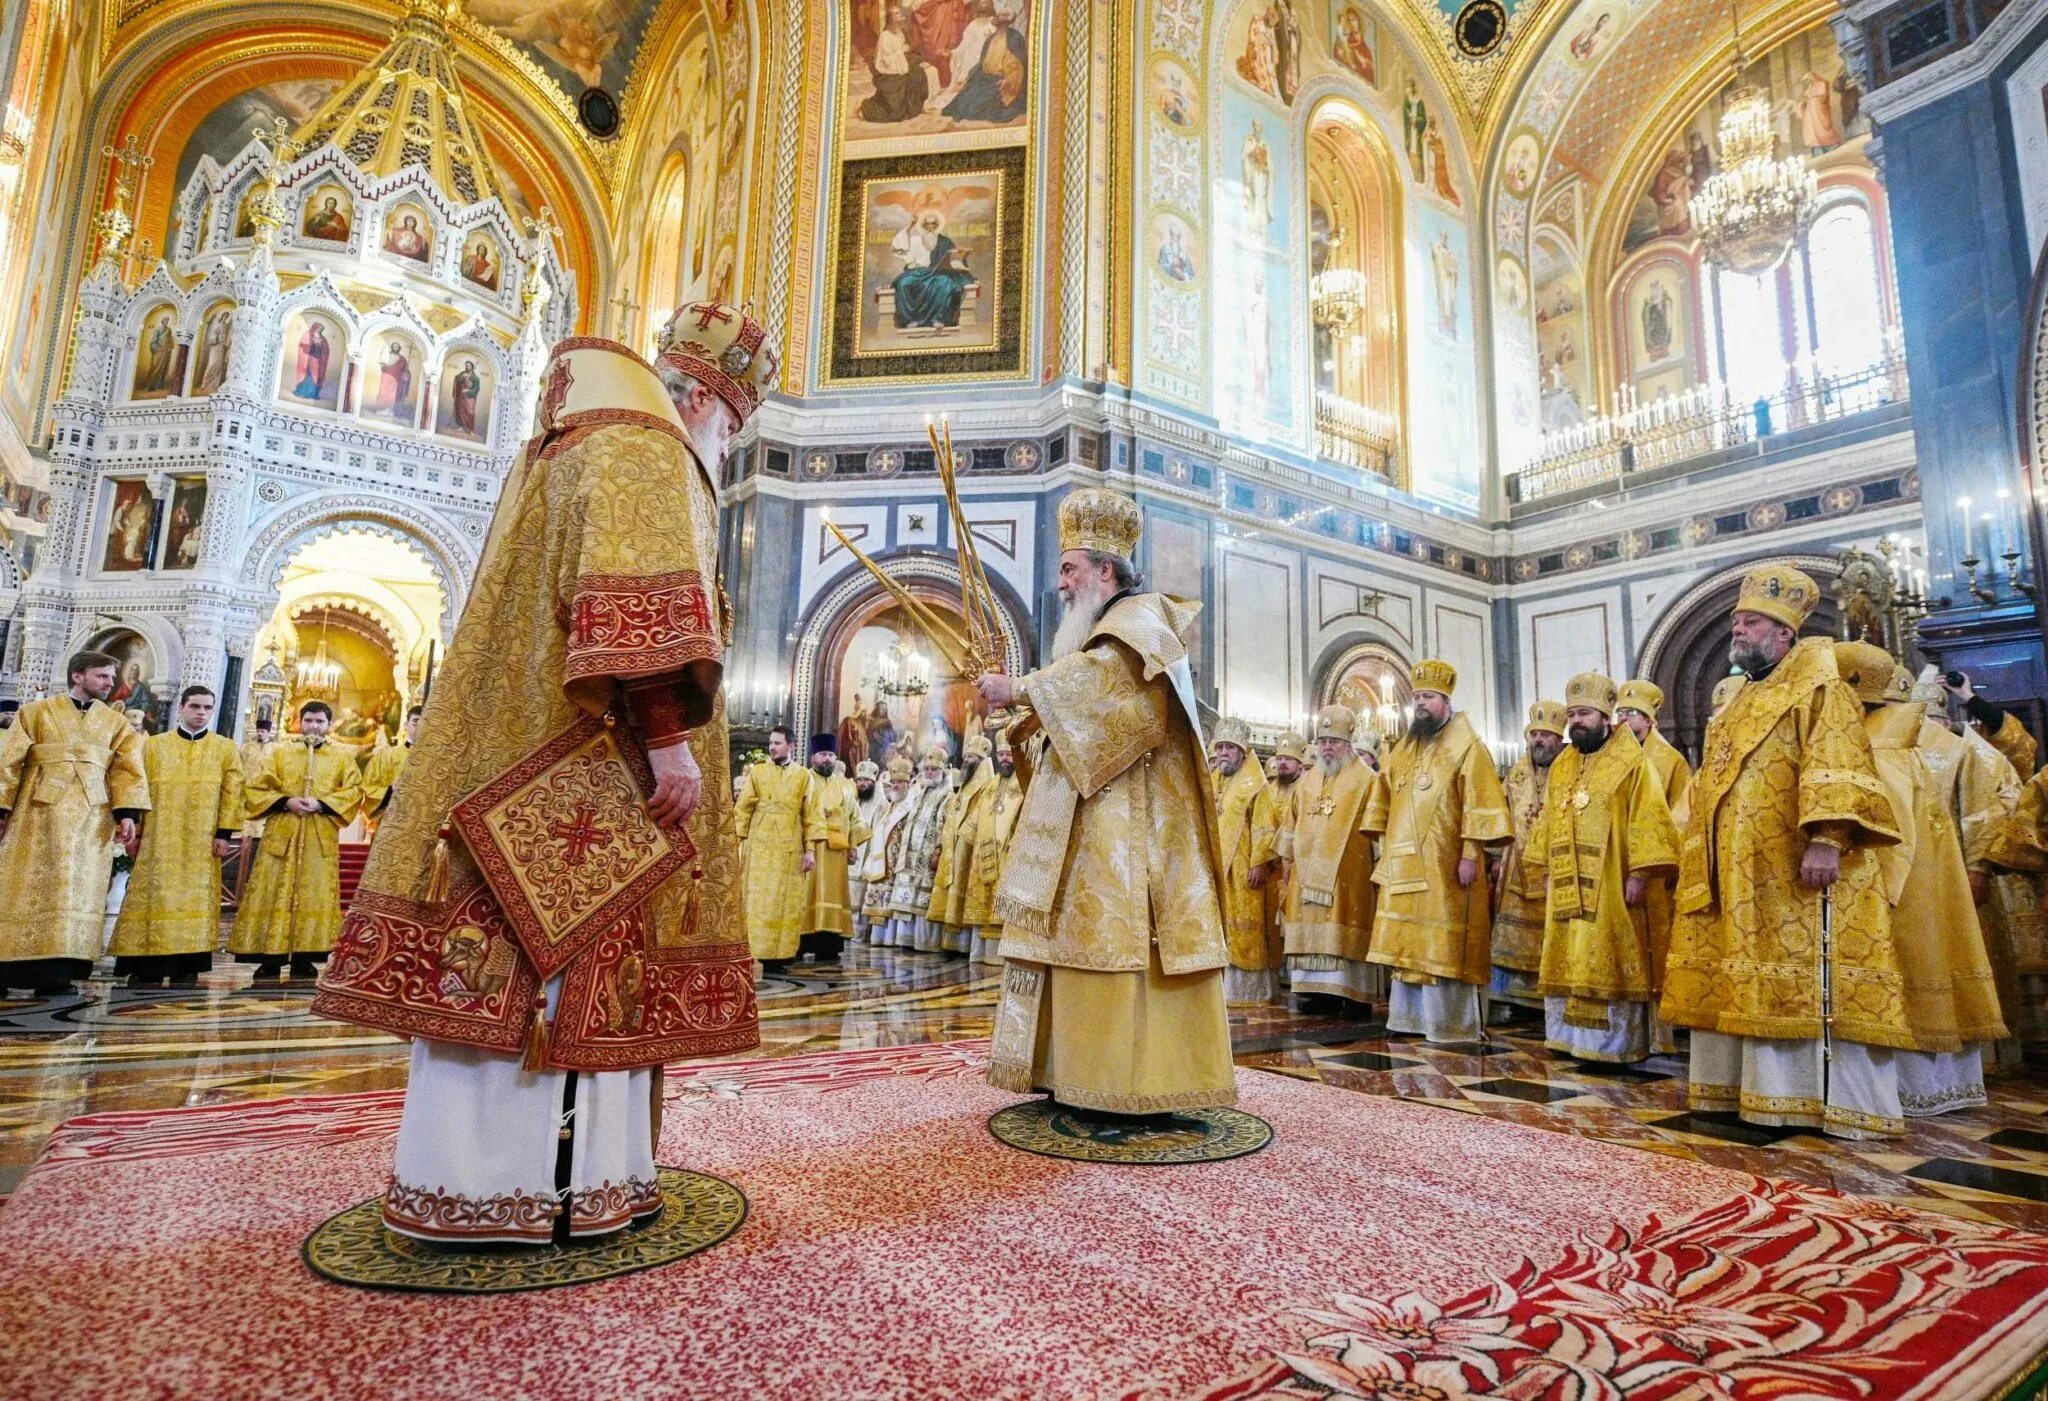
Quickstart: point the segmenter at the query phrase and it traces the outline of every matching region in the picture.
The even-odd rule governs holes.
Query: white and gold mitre
[[[627,346],[599,337],[570,337],[558,343],[542,376],[535,433],[542,434],[577,426],[633,423],[665,430],[681,438],[685,431],[671,398],[650,365]]]
[[[1251,748],[1249,726],[1243,721],[1233,717],[1226,717],[1217,723],[1212,738],[1212,744],[1229,744],[1245,751]]]
[[[1061,552],[1077,550],[1105,553],[1129,560],[1134,557],[1141,530],[1141,516],[1136,501],[1122,493],[1104,488],[1085,488],[1069,494],[1060,504],[1058,515]]]
[[[1316,715],[1315,740],[1337,739],[1351,744],[1357,721],[1355,712],[1342,705],[1334,704],[1323,708]]]
[[[1899,670],[1892,656],[1881,647],[1861,640],[1834,643],[1834,654],[1837,670],[1843,682],[1855,691],[1859,700],[1868,705],[1880,704],[1887,700],[1894,672]]]

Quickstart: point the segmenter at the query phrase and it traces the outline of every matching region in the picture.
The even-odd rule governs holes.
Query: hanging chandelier
[[[1778,158],[1771,106],[1765,93],[1743,77],[1746,67],[1734,0],[1730,0],[1731,25],[1735,30],[1734,80],[1718,125],[1715,169],[1689,203],[1692,227],[1710,261],[1737,274],[1753,276],[1771,270],[1783,260],[1812,211],[1816,196],[1815,178],[1804,157]]]
[[[342,667],[329,659],[327,651],[326,623],[323,617],[320,635],[314,657],[300,658],[295,667],[297,690],[302,694],[321,696],[332,694],[337,690]]]
[[[1354,267],[1327,267],[1315,274],[1310,283],[1312,319],[1317,326],[1334,334],[1342,331],[1356,321],[1363,311],[1367,282],[1365,275]],[[1344,239],[1341,225],[1330,236],[1328,242],[1328,259],[1334,260]]]
[[[907,698],[924,696],[930,691],[931,665],[930,660],[900,639],[873,659],[863,681],[867,687],[888,698]]]

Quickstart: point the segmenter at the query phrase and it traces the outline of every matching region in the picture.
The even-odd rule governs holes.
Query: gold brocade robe
[[[719,516],[714,478],[694,454],[661,382],[636,355],[610,342],[580,337],[560,344],[543,380],[535,432],[507,477],[466,605],[426,708],[314,1007],[325,1015],[512,1056],[533,1051],[552,1069],[609,1071],[651,1066],[686,1056],[745,1050],[759,1044],[752,964],[743,931],[722,678],[728,619],[718,588]],[[507,910],[458,833],[448,844],[448,899],[429,903],[439,831],[463,798],[515,778],[577,727],[609,713],[630,732],[625,683],[667,683],[702,776],[702,802],[683,827],[689,859],[662,879],[620,887],[632,900],[563,949]],[[593,825],[578,812],[559,812],[533,862],[510,863],[493,878],[545,900],[549,871],[579,852]],[[589,814],[600,836],[626,839],[610,809]],[[536,950],[560,986],[549,1013]]]
[[[241,760],[243,781],[245,785],[261,767],[275,740],[261,744],[252,739],[240,742],[238,749]],[[262,836],[264,825],[261,819],[246,819],[241,827],[245,843],[252,843]],[[249,853],[246,845],[243,858],[245,879]]]
[[[783,765],[766,760],[751,765],[744,775],[734,814],[744,853],[745,928],[754,959],[787,960],[797,956],[807,916],[807,879],[802,867],[810,821],[812,778],[810,768],[793,760]]]
[[[1287,901],[1282,919],[1285,958],[1311,971],[1331,971],[1329,960],[1368,962],[1372,944],[1376,892],[1371,838],[1360,826],[1378,783],[1378,776],[1368,763],[1355,757],[1347,760],[1334,779],[1325,775],[1319,765],[1308,765],[1289,791],[1291,816],[1279,845],[1291,864]]]
[[[1110,601],[1082,647],[1018,681],[1018,697],[1050,742],[1031,774],[997,894],[1006,975],[993,1038],[989,1079],[998,1088],[1024,1093],[1043,1088],[1062,1103],[1121,1114],[1231,1105],[1236,1097],[1221,972],[1228,960],[1222,906],[1223,864],[1184,639],[1199,607],[1160,594],[1127,594]]]
[[[1591,757],[1569,744],[1552,765],[1543,810],[1529,841],[1529,859],[1546,867],[1548,891],[1539,983],[1543,996],[1567,998],[1566,1019],[1570,1024],[1598,1030],[1609,1026],[1608,1002],[1648,1002],[1655,996],[1648,933],[1642,911],[1626,906],[1625,884],[1627,877],[1659,878],[1676,870],[1678,841],[1660,785],[1642,747],[1624,727],[1617,727]]]
[[[1515,762],[1502,786],[1514,829],[1514,837],[1502,859],[1496,880],[1496,910],[1492,932],[1491,961],[1494,966],[1532,974],[1541,970],[1547,894],[1542,864],[1528,860],[1528,842],[1542,811],[1550,767],[1537,766],[1526,753]]]
[[[1831,889],[1835,1034],[1849,1041],[1911,1049],[1903,989],[1874,848],[1894,844],[1899,834],[1889,797],[1876,773],[1857,697],[1839,678],[1830,641],[1811,637],[1798,642],[1766,677],[1745,683],[1707,728],[1702,764],[1688,790],[1689,820],[1682,840],[1674,926],[1661,1012],[1667,1022],[1737,1036],[1778,1039],[1818,1039],[1821,1035],[1821,893],[1804,888],[1797,875],[1809,837],[1820,832],[1843,846],[1839,878]]]
[[[230,953],[267,956],[324,953],[335,948],[341,929],[339,835],[361,808],[360,769],[350,756],[331,740],[315,748],[301,739],[273,743],[263,765],[244,788],[246,815],[265,817],[266,826],[229,939]],[[287,799],[304,797],[318,799],[322,809],[310,815],[294,814],[281,806]]]
[[[212,732],[193,740],[168,731],[146,739],[141,747],[152,803],[109,950],[118,957],[211,953],[218,942],[222,896],[221,863],[212,850],[218,832],[239,833],[245,818],[242,760],[235,743]]]
[[[997,886],[1022,802],[1022,789],[1015,773],[996,781],[991,798],[982,808],[973,838],[974,848],[972,874],[962,915],[962,924],[978,929],[991,926],[995,920],[994,909]]]
[[[1273,964],[1277,966],[1284,960],[1284,925],[1291,886],[1286,855],[1291,850],[1294,786],[1269,773],[1264,799],[1254,810],[1255,839],[1258,849],[1280,863],[1264,887],[1268,943]]]
[[[863,851],[863,907],[871,927],[886,923],[892,914],[892,895],[897,863],[901,860],[907,819],[915,808],[915,790],[892,803],[885,796],[874,820],[873,829]]]
[[[1961,841],[1954,815],[1959,774],[1953,762],[1930,763],[1921,745],[1925,708],[1916,703],[1883,705],[1866,711],[1865,722],[1878,772],[1884,780],[1901,827],[1901,841],[1876,853],[1891,911],[1893,940],[1903,978],[1907,1024],[1919,1052],[1954,1052],[1968,1043],[1995,1041],[2006,1035],[1992,972],[1968,880]]]
[[[2023,780],[2031,778],[2036,771],[2038,744],[2014,711],[2006,710],[1997,731],[1985,737],[2014,767]]]
[[[1653,992],[1661,996],[1675,910],[1673,883],[1669,876],[1660,876],[1649,881],[1643,908],[1650,944]],[[1656,782],[1661,786],[1667,807],[1675,823],[1679,822],[1685,794],[1691,782],[1691,767],[1684,755],[1653,727],[1641,745]]]
[[[996,780],[992,763],[984,758],[948,803],[942,824],[939,849],[940,857],[927,914],[930,921],[958,928],[967,924],[966,908],[972,881],[976,847],[975,831],[988,804],[993,801]]]
[[[393,744],[373,752],[362,766],[362,813],[366,818],[379,819],[390,800],[392,791],[403,770],[410,751],[407,745]]]
[[[60,958],[93,961],[100,956],[113,857],[114,809],[148,810],[151,804],[142,758],[142,740],[121,712],[95,700],[82,713],[66,693],[22,705],[14,724],[0,735],[0,809],[8,818],[5,836],[0,839],[0,961]]]
[[[907,800],[908,808],[900,829],[899,850],[891,853],[893,876],[891,900],[892,915],[911,918],[928,916],[935,874],[941,857],[941,834],[952,791],[944,779],[930,788],[923,786],[921,778],[914,781]]]
[[[1386,754],[1381,781],[1367,806],[1363,829],[1381,836],[1382,844],[1372,879],[1380,888],[1374,922],[1371,961],[1391,966],[1408,981],[1447,978],[1483,986],[1490,982],[1490,914],[1487,882],[1476,878],[1469,888],[1458,885],[1457,870],[1461,858],[1481,859],[1485,847],[1510,841],[1514,831],[1491,755],[1461,711],[1427,741],[1405,736]]]
[[[868,829],[858,820],[859,801],[853,780],[842,775],[819,777],[814,772],[805,833],[806,843],[815,860],[807,879],[807,910],[803,932],[824,932],[850,938],[852,931],[851,881],[850,861],[854,849],[868,838]]]
[[[1268,785],[1255,759],[1247,758],[1232,777],[1215,776],[1218,828],[1224,868],[1223,898],[1226,939],[1231,966],[1250,971],[1263,971],[1273,965],[1267,943],[1268,920],[1263,888],[1255,889],[1249,884],[1251,872],[1261,864],[1255,812],[1266,799]]]
[[[2048,769],[2022,782],[2008,760],[1979,734],[1971,730],[1963,738],[1975,763],[1966,765],[1965,792],[1972,790],[1971,769],[1978,771],[1974,779],[1979,810],[1989,804],[1983,795],[1995,781],[2013,789],[2015,795],[2006,815],[1990,825],[1980,841],[1972,844],[1971,865],[1984,864],[1992,873],[1990,897],[1983,908],[1983,926],[2007,1024],[2023,1042],[2048,1037],[2048,1002],[2041,996],[2048,973],[2048,921],[2043,920],[2037,891],[2048,869]],[[1966,842],[1971,831],[1966,818]]]

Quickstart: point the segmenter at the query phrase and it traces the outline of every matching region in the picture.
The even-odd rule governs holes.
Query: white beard
[[[1058,660],[1081,650],[1086,644],[1102,614],[1107,601],[1107,592],[1092,585],[1088,593],[1076,592],[1072,601],[1066,605],[1052,645],[1051,654],[1053,660]]]
[[[1349,761],[1348,757],[1329,758],[1318,756],[1317,765],[1325,779],[1334,779],[1339,776]]]

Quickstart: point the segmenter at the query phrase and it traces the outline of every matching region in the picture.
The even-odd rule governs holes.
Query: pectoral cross
[[[550,834],[566,843],[565,861],[572,866],[578,866],[583,863],[592,847],[598,845],[608,834],[595,824],[595,812],[586,804],[578,810],[573,819],[567,822],[557,821],[550,826]]]
[[[1311,816],[1326,817],[1333,815],[1335,811],[1335,802],[1334,797],[1324,796],[1311,808]]]

